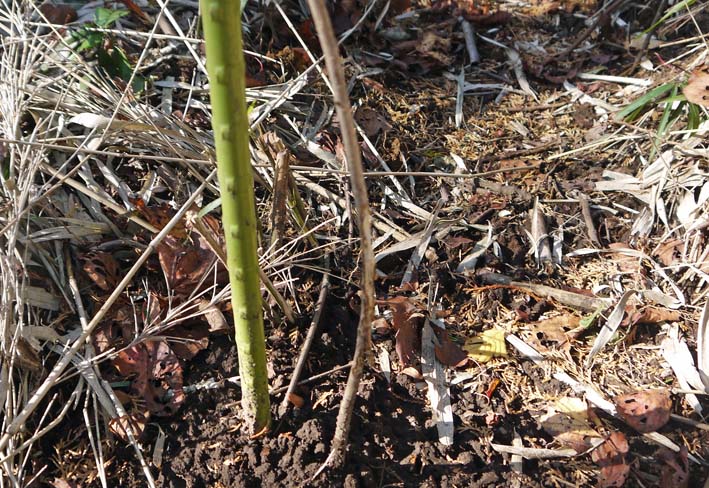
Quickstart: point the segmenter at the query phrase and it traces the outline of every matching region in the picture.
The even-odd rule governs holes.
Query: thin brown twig
[[[350,175],[361,242],[360,253],[362,266],[361,293],[362,300],[353,362],[339,411],[330,454],[316,476],[326,467],[340,467],[344,462],[346,446],[350,428],[350,423],[359,385],[363,372],[367,351],[371,350],[371,335],[370,330],[374,315],[374,285],[375,267],[371,236],[371,217],[359,146],[357,139],[351,105],[349,101],[342,62],[340,58],[338,44],[324,0],[307,0],[309,5],[333,88],[333,98],[342,134],[345,155]]]
[[[310,383],[323,378],[328,377],[337,372],[348,368],[352,366],[352,362],[348,362],[348,363],[335,367],[327,371],[317,374],[305,379],[298,382],[297,384],[298,386]],[[270,390],[269,394],[274,395],[279,394],[287,390],[289,387],[284,386]]]
[[[578,193],[578,201],[580,205],[584,221],[587,228],[589,238],[593,244],[600,247],[601,245],[599,237],[594,225],[593,221],[588,197],[582,193]]]
[[[483,156],[476,160],[476,163],[484,163],[500,161],[519,157],[532,155],[542,153],[554,148],[560,144],[560,140],[555,140],[550,142],[533,148],[509,151],[500,153],[498,152],[488,154]]]
[[[283,405],[288,405],[290,393],[293,393],[298,384],[300,376],[304,367],[310,349],[316,336],[322,314],[330,287],[329,274],[329,268],[323,275],[320,287],[320,291],[311,323],[296,364],[285,396],[283,400]],[[325,260],[329,262],[329,256],[326,256]]]

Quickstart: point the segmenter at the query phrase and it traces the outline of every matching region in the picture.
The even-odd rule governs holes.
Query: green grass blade
[[[646,105],[647,105],[656,99],[664,95],[677,85],[674,83],[667,83],[651,90],[647,93],[637,99],[615,114],[615,120],[625,120],[632,121],[643,111]]]

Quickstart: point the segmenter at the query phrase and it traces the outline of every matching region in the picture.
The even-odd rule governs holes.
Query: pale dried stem
[[[325,3],[321,0],[307,0],[310,8],[324,55],[327,69],[333,89],[333,97],[342,133],[344,149],[350,175],[361,242],[361,307],[353,363],[338,414],[335,433],[331,447],[331,453],[324,466],[338,467],[343,465],[353,409],[364,367],[367,351],[371,350],[371,326],[374,316],[374,285],[375,267],[371,235],[371,218],[367,191],[353,116],[347,92],[343,66],[339,54],[338,44]]]

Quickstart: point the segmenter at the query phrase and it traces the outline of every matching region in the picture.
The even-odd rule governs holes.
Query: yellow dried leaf
[[[507,352],[505,338],[505,332],[500,329],[492,329],[484,331],[481,335],[468,339],[463,347],[470,358],[479,363],[483,363],[487,362],[494,357],[507,357]]]

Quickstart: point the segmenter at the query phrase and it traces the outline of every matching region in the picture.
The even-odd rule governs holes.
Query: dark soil
[[[500,397],[481,411],[472,392],[453,391],[458,412],[484,412],[455,420],[462,427],[457,433],[455,445],[449,448],[440,447],[423,392],[411,396],[408,391],[417,391],[408,377],[400,374],[390,388],[383,376],[370,374],[364,379],[352,424],[351,444],[345,469],[340,472],[330,472],[311,479],[328,455],[340,398],[346,379],[346,373],[338,373],[300,393],[307,400],[302,409],[290,407],[285,411],[274,404],[274,428],[267,436],[253,440],[240,434],[238,428],[238,389],[203,390],[191,395],[179,415],[160,424],[168,439],[159,478],[164,487],[235,486],[472,486],[489,487],[505,485],[541,486],[529,478],[512,473],[500,455],[491,457],[485,453],[476,431],[485,425],[484,415],[497,409],[504,416],[505,402]],[[324,317],[323,340],[311,355],[311,364],[318,366],[309,373],[314,374],[339,366],[337,351],[351,351],[356,323],[342,305],[328,306]],[[209,377],[230,376],[236,374],[236,350],[231,339],[221,337],[191,364],[187,378],[188,385]],[[518,413],[494,430],[496,442],[510,443],[513,425],[536,431],[534,420]],[[294,360],[297,353],[287,341],[271,341],[273,362]],[[287,383],[288,378],[278,378],[273,384]]]

